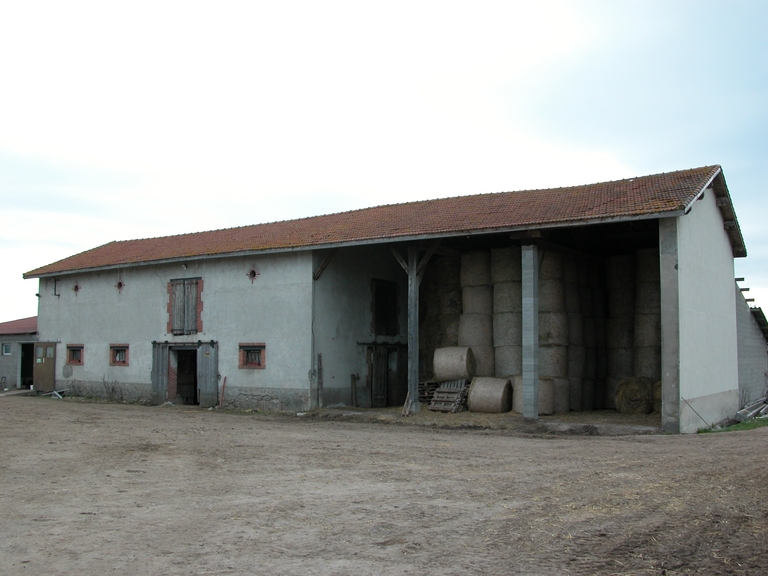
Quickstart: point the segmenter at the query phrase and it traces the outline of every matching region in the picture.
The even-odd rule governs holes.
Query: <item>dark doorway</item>
[[[367,385],[369,389],[371,401],[371,407],[376,408],[381,407],[402,405],[405,401],[407,390],[407,346],[386,344],[379,344],[367,346],[367,360],[368,368]]]
[[[34,344],[21,344],[21,364],[20,369],[21,369],[19,386],[26,388],[33,384],[34,356]]]
[[[181,400],[184,404],[198,404],[197,387],[197,349],[192,349],[188,350],[177,350],[177,399]]]

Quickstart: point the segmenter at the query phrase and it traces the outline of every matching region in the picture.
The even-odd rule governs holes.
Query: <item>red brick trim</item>
[[[129,344],[110,344],[109,361],[109,366],[129,366]],[[118,350],[125,350],[125,362],[115,362],[115,352]]]
[[[238,368],[243,369],[266,369],[266,343],[239,343],[239,355]],[[260,364],[248,364],[246,361],[246,352],[257,348],[261,353],[261,360]]]
[[[66,365],[84,365],[84,344],[67,344],[66,347],[67,351],[66,358]],[[72,361],[71,350],[78,349],[80,350],[80,361]]]

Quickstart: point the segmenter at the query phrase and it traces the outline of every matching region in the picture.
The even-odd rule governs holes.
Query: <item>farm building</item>
[[[31,317],[8,322],[0,323],[0,390],[5,389],[29,387],[33,383],[34,359],[34,344],[37,339],[37,317]]]
[[[521,410],[528,417],[560,411],[611,408],[617,383],[628,376],[644,376],[662,383],[662,426],[669,432],[690,432],[733,415],[740,408],[740,375],[751,371],[741,367],[738,341],[743,331],[755,351],[764,333],[738,329],[733,259],[747,253],[721,167],[707,167],[576,187],[466,196],[385,206],[289,221],[166,237],[112,242],[26,273],[24,278],[39,278],[39,340],[55,345],[55,374],[46,387],[152,401],[298,410],[341,404],[374,407],[400,405],[418,395],[418,382],[431,379],[434,350],[454,346],[472,347],[479,375],[516,378]],[[766,359],[747,355],[748,366]]]

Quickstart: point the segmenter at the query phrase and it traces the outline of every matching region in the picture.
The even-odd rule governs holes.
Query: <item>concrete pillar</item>
[[[680,393],[679,296],[677,231],[677,218],[664,218],[659,220],[660,280],[661,324],[661,354],[662,390],[662,429],[668,433],[680,433]]]
[[[538,286],[539,264],[538,248],[534,245],[527,245],[522,247],[522,354],[523,378],[523,416],[532,419],[538,419],[539,394],[538,385],[539,378],[538,355],[539,338],[538,317]]]

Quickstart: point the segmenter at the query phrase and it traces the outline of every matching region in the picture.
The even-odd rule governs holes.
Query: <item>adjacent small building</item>
[[[746,257],[746,249],[721,167],[706,167],[576,187],[476,195],[399,204],[289,221],[165,237],[112,242],[26,273],[25,278],[39,278],[39,338],[50,374],[43,387],[136,400],[292,410],[342,404],[372,407],[409,404],[417,411],[418,382],[431,379],[434,349],[452,346],[472,347],[480,374],[517,379],[525,417],[561,411],[611,409],[618,381],[631,375],[661,381],[662,425],[668,432],[691,432],[734,415],[745,392],[742,364],[754,373],[757,332],[739,329],[733,258]],[[751,361],[741,362],[743,351],[752,346]]]
[[[37,316],[6,322],[0,324],[0,389],[27,388],[33,383],[34,361],[34,344],[37,340]]]

